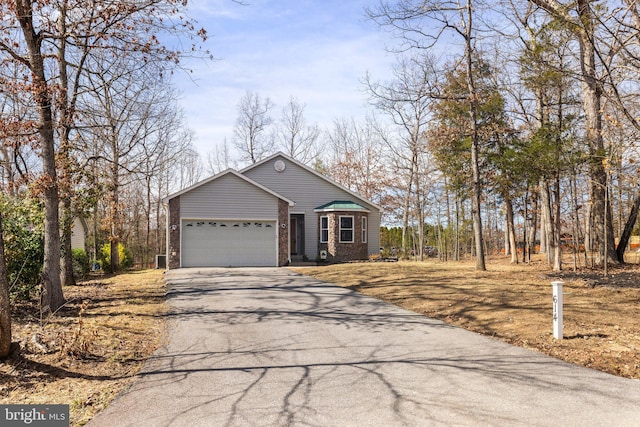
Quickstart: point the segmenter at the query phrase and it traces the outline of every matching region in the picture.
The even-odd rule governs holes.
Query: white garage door
[[[186,267],[267,266],[277,266],[277,230],[275,221],[260,222],[247,220],[229,221],[203,220],[184,220],[182,224],[182,241],[181,246],[182,266]]]

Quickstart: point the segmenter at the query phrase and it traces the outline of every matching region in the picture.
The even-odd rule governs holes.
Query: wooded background
[[[336,117],[332,127],[321,128],[305,118],[305,101],[292,96],[286,105],[276,106],[267,95],[249,91],[235,104],[237,119],[233,134],[210,153],[196,152],[171,76],[181,71],[184,56],[210,57],[200,46],[208,34],[189,17],[187,3],[179,0],[103,1],[58,0],[0,1],[0,197],[4,250],[0,252],[0,274],[8,298],[41,292],[43,307],[52,313],[64,303],[61,285],[74,283],[70,231],[74,216],[85,218],[89,227],[86,255],[78,254],[84,265],[96,260],[113,272],[128,266],[147,267],[166,249],[162,197],[230,167],[243,167],[280,150],[383,207],[383,253],[419,259],[433,255],[451,261],[472,254],[479,270],[485,269],[485,253],[510,253],[512,262],[526,261],[532,252],[544,251],[553,270],[563,269],[563,251],[572,253],[574,268],[622,262],[636,228],[640,200],[637,137],[640,130],[638,96],[640,61],[640,11],[636,1],[426,1],[410,0],[382,2],[363,12],[373,31],[387,30],[390,49],[397,59],[390,79],[381,80],[374,75],[362,75],[362,88],[371,110],[366,118]]]

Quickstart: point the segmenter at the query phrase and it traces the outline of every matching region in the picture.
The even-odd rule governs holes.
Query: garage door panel
[[[205,220],[184,220],[182,226],[182,266],[187,267],[226,266],[277,266],[277,230],[275,221],[259,221],[249,220],[227,221]]]

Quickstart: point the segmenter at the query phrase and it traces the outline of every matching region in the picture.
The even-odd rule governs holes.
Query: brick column
[[[283,266],[288,264],[289,260],[289,223],[290,219],[289,212],[289,203],[278,198],[278,228],[277,232],[278,240],[278,266]]]
[[[168,269],[173,269],[180,268],[180,243],[181,245],[180,236],[181,231],[180,216],[180,196],[177,196],[169,201],[169,214],[168,231],[169,235],[168,244],[169,244],[167,265]]]

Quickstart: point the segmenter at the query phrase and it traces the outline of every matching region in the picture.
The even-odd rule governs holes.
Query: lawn
[[[12,309],[13,323],[13,342],[20,342],[20,351],[0,363],[0,404],[69,404],[71,426],[80,426],[89,421],[94,414],[104,408],[121,391],[130,384],[144,362],[160,344],[164,335],[165,287],[162,271],[149,270],[110,277],[100,277],[63,289],[68,302],[56,315],[46,319],[39,319],[37,303],[13,305]]]
[[[597,271],[551,273],[543,262],[513,265],[503,258],[494,258],[487,263],[487,272],[476,272],[474,262],[441,262],[434,260],[423,262],[404,261],[355,263],[314,267],[292,268],[297,272],[346,287],[445,322],[513,344],[535,350],[577,364],[625,377],[640,379],[640,271],[636,265],[612,269],[606,279]],[[564,339],[556,340],[553,336],[552,280],[563,280],[564,314]]]
[[[581,365],[626,377],[640,379],[640,271],[638,266],[616,267],[606,279],[597,271],[551,273],[543,263],[511,265],[502,257],[487,262],[488,272],[475,272],[473,262],[372,262],[298,268],[293,270],[382,299],[416,312],[517,345],[529,348]],[[99,277],[64,290],[69,301],[57,315],[47,319],[40,319],[36,302],[13,306],[13,340],[20,343],[21,349],[7,360],[0,362],[0,403],[49,404],[57,403],[70,404],[71,426],[82,426],[131,383],[142,364],[162,343],[165,329],[164,316],[166,312],[164,276],[158,269],[107,277]],[[564,280],[564,340],[553,339],[551,281]]]

